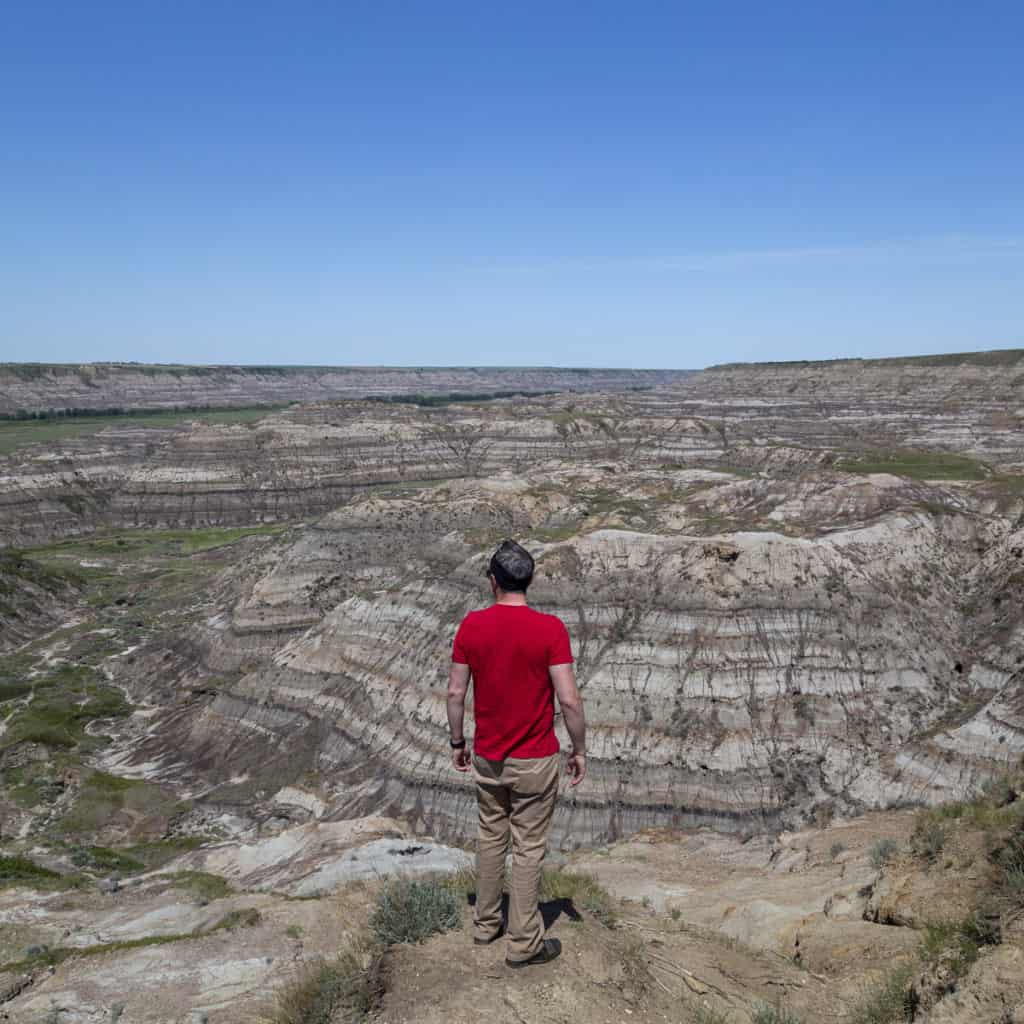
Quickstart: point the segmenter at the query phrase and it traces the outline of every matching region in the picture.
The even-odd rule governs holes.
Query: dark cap
[[[509,592],[524,592],[530,584],[534,571],[534,561],[531,555],[519,544],[511,540],[504,540],[493,555],[488,566],[488,575],[493,575],[498,586],[503,590]]]

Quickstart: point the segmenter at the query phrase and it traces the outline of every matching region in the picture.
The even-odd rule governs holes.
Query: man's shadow
[[[570,898],[559,898],[540,902],[539,907],[545,929],[549,929],[563,914],[571,921],[578,922],[583,919]],[[503,925],[507,925],[509,908],[509,895],[505,892],[502,897],[501,912]],[[475,907],[476,901],[476,892],[471,892],[466,895],[468,904]]]

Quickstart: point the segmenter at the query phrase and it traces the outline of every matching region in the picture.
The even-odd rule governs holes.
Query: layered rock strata
[[[66,410],[149,409],[239,406],[331,399],[460,393],[479,394],[505,391],[528,392],[621,390],[667,383],[685,376],[688,371],[609,369],[568,369],[541,367],[419,367],[186,366],[121,363],[93,363],[89,364],[0,364],[0,415]]]
[[[250,426],[112,430],[54,451],[29,448],[5,460],[0,527],[9,543],[113,527],[201,526],[301,520],[278,545],[243,560],[206,596],[192,629],[154,638],[112,672],[135,700],[151,706],[110,756],[109,767],[175,781],[212,806],[251,806],[287,786],[315,786],[327,820],[372,812],[404,817],[438,836],[461,835],[471,828],[473,793],[448,767],[444,735],[444,684],[451,637],[462,614],[486,600],[480,568],[495,542],[512,534],[539,556],[534,602],[562,616],[571,629],[591,725],[592,770],[586,789],[560,803],[555,830],[559,844],[597,843],[651,825],[699,825],[746,831],[963,791],[1024,753],[1022,566],[1024,543],[1024,416],[1020,382],[1003,366],[851,366],[712,370],[672,386],[612,395],[549,396],[427,410],[356,402],[299,406]]]

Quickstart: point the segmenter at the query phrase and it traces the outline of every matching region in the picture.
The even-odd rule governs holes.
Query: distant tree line
[[[34,410],[19,409],[12,413],[0,413],[0,420],[7,421],[59,420],[68,418],[134,416],[149,416],[167,414],[242,411],[252,409],[264,409],[268,411],[286,406],[280,403],[269,404],[230,406],[202,404],[178,404],[156,408],[139,408],[118,406],[96,407],[69,407]]]
[[[364,401],[388,404],[407,404],[421,406],[434,407],[457,403],[492,401],[492,400],[517,397],[539,397],[559,394],[554,390],[536,391],[516,390],[473,393],[469,392],[454,392],[439,394],[410,394],[372,395],[365,397]]]

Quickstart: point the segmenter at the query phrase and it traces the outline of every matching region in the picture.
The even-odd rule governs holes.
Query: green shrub
[[[582,872],[559,870],[543,870],[541,882],[541,900],[567,899],[571,901],[576,910],[588,913],[606,927],[614,927],[616,920],[612,897],[604,887],[592,876]]]
[[[385,946],[397,943],[421,943],[434,934],[456,928],[460,921],[459,899],[440,879],[400,879],[387,883],[379,894],[377,905],[369,924],[380,943]]]
[[[943,960],[951,967],[956,977],[962,977],[977,959],[983,942],[979,941],[983,937],[975,919],[969,918],[963,921],[953,921],[931,922],[924,926],[920,950],[920,957],[924,963],[933,963]]]
[[[263,1018],[270,1024],[355,1024],[366,1019],[377,1008],[385,988],[385,975],[382,952],[377,948],[365,949],[356,947],[345,950],[334,960],[316,962],[306,967],[298,977],[279,992],[273,1006]]]
[[[1024,824],[1019,824],[1009,835],[992,856],[997,870],[996,894],[1016,907],[1024,907]]]
[[[920,813],[910,840],[910,847],[914,854],[931,864],[938,860],[945,846],[948,836],[948,830],[941,825],[934,815],[927,811]]]
[[[899,966],[892,970],[873,986],[865,990],[862,999],[846,1016],[844,1024],[895,1024],[912,1020],[915,1008],[910,983],[914,969],[913,964],[907,963]]]
[[[875,869],[879,870],[887,864],[898,851],[898,844],[896,840],[890,837],[885,837],[878,840],[872,845],[869,851],[869,856],[870,862]]]

